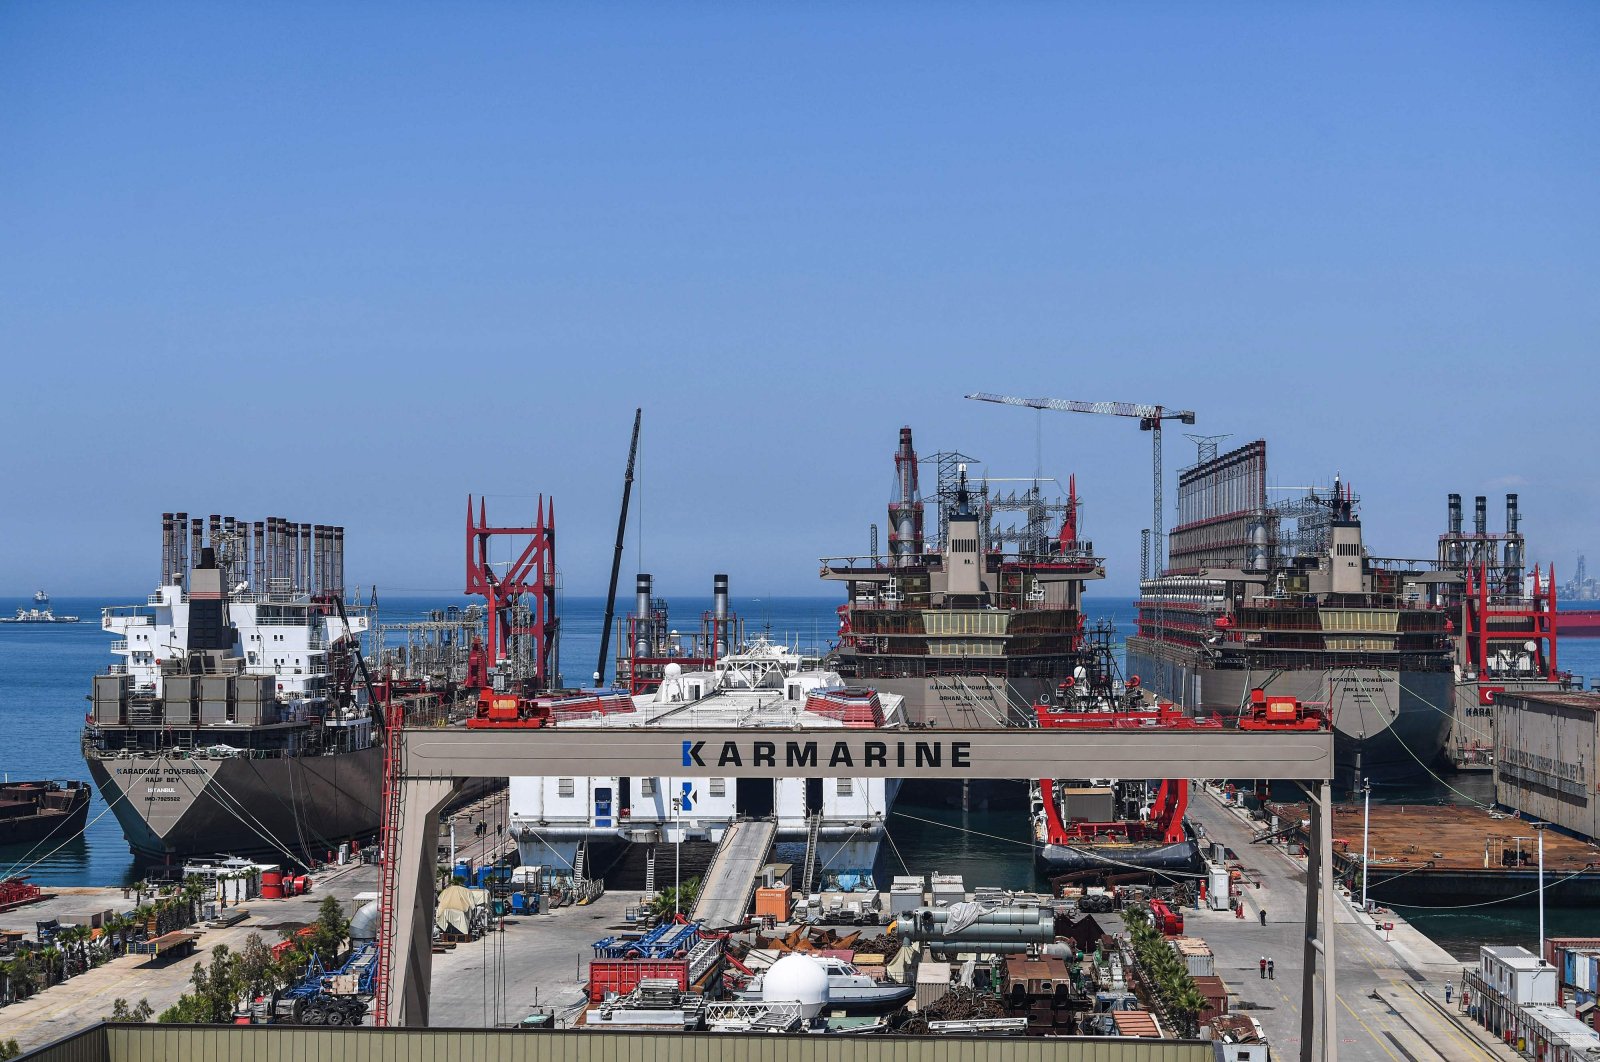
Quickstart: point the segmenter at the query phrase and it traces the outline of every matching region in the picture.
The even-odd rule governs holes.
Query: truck
[[[251,1023],[268,1024],[293,1024],[315,1026],[354,1026],[362,1023],[371,1003],[377,969],[378,944],[368,941],[356,947],[340,968],[329,970],[314,954],[308,962],[305,974],[293,985],[251,1007]]]

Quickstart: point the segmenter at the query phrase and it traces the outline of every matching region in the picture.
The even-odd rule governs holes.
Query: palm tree
[[[1179,1023],[1182,1036],[1192,1039],[1198,1036],[1199,1014],[1209,1005],[1209,1000],[1199,992],[1190,979],[1188,984],[1178,991],[1168,1005],[1170,1015]]]

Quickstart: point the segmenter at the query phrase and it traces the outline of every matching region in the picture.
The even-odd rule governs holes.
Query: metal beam
[[[1257,733],[1232,730],[1204,731],[1114,730],[1087,732],[1047,729],[916,730],[657,728],[627,729],[556,727],[531,729],[407,729],[399,735],[403,744],[399,836],[383,858],[395,860],[396,910],[411,914],[397,921],[392,982],[387,987],[391,1025],[426,1027],[431,965],[430,936],[439,812],[463,778],[537,776],[809,777],[826,774],[872,777],[979,779],[1059,777],[1193,778],[1262,778],[1321,782],[1324,802],[1335,763],[1332,733]],[[1322,831],[1319,850],[1327,850],[1329,819],[1324,814],[1313,827]],[[1332,1036],[1333,1014],[1324,1016],[1325,1036]],[[1323,936],[1331,942],[1331,914]]]
[[[661,728],[628,729],[557,727],[545,729],[415,729],[404,732],[406,777],[454,778],[540,776],[800,777],[846,772],[857,777],[981,779],[1060,777],[1183,778],[1253,778],[1315,781],[1333,779],[1333,738],[1330,732],[1263,733],[1221,729],[1174,731],[1138,729],[1087,732],[1050,729],[938,729],[924,730]]]

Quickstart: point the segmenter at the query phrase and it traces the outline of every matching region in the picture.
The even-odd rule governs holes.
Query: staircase
[[[815,874],[817,851],[821,822],[821,813],[816,813],[809,817],[807,843],[804,857],[802,895],[807,897],[812,894],[815,881]]]
[[[576,882],[581,882],[585,880],[585,868],[587,861],[587,841],[579,845],[575,857],[573,867],[573,877]]]

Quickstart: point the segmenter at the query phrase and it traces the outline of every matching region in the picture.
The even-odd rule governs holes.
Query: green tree
[[[698,897],[701,884],[699,877],[694,877],[682,882],[680,886],[663,888],[651,900],[649,906],[652,915],[659,919],[671,919],[678,910],[686,915],[692,910]]]
[[[235,1006],[243,994],[241,959],[224,944],[212,948],[210,965],[195,964],[190,978],[194,991],[181,996],[177,1002],[158,1017],[156,1021],[164,1023],[222,1024],[231,1022]]]
[[[22,1052],[18,1043],[14,1038],[0,1042],[0,1062],[5,1062],[10,1059],[17,1057]]]
[[[325,961],[330,961],[342,951],[349,925],[339,901],[330,895],[323,898],[319,906],[315,929],[311,937],[313,949]]]
[[[147,999],[141,999],[137,1005],[130,1008],[125,998],[118,997],[114,1000],[111,1013],[105,1020],[109,1023],[144,1023],[150,1021],[153,1010]]]

